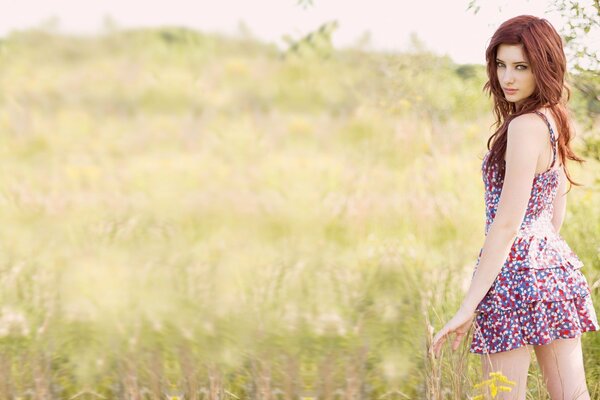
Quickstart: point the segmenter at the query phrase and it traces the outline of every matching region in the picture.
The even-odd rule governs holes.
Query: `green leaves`
[[[294,55],[298,55],[304,57],[316,56],[320,58],[326,58],[330,56],[334,49],[331,41],[333,32],[338,28],[339,24],[336,19],[334,20],[323,24],[316,30],[295,41],[288,35],[285,35],[283,38],[290,46],[285,53],[286,58]]]
[[[302,7],[306,9],[307,8],[310,6],[314,5],[314,4],[313,0],[297,0],[297,5]]]

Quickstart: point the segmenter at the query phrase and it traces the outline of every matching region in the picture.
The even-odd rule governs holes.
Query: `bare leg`
[[[538,346],[534,346],[535,353],[546,384],[547,388],[552,400],[589,400],[590,398],[587,387],[584,368],[580,337],[570,339],[557,339],[546,345]]]
[[[507,400],[526,400],[527,378],[530,362],[530,350],[529,346],[523,346],[509,351],[482,355],[483,380],[489,379],[489,373],[499,371],[510,380],[516,383],[510,392],[499,392],[496,399]]]

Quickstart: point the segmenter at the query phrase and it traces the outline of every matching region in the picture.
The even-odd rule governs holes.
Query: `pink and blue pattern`
[[[550,131],[550,137],[553,148],[553,160],[550,168],[534,177],[531,193],[525,216],[505,263],[489,290],[478,306],[470,352],[484,354],[507,351],[526,345],[545,345],[556,339],[577,337],[584,332],[600,330],[587,281],[581,270],[584,265],[552,225],[553,201],[557,194],[559,182],[559,169],[554,167],[557,152],[554,133],[545,115],[536,111],[545,121]],[[485,232],[486,236],[495,217],[503,182],[503,176],[494,165],[486,174],[485,165],[490,151],[483,158],[482,173],[485,189],[486,219]],[[482,248],[477,259],[474,274],[479,264]]]

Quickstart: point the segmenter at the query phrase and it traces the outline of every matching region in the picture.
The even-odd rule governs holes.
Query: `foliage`
[[[596,0],[581,1],[577,0],[549,0],[549,9],[558,12],[566,22],[564,26],[556,27],[564,39],[570,73],[567,79],[568,84],[575,89],[572,108],[578,119],[586,130],[590,132],[585,139],[584,155],[600,160],[597,150],[600,146],[600,132],[597,125],[600,118],[600,64],[600,48],[597,41],[588,41],[589,37],[597,37],[600,33],[600,3]],[[481,10],[478,0],[470,0],[467,9],[476,14]]]
[[[403,54],[370,53],[360,49],[332,50],[326,58],[303,53],[287,58],[273,47],[247,38],[225,38],[183,29],[112,31],[99,38],[67,37],[39,30],[13,33],[1,43],[0,149],[2,161],[0,278],[4,289],[0,295],[0,397],[67,398],[89,396],[111,398],[177,397],[200,398],[318,397],[377,398],[385,395],[424,398],[428,368],[425,323],[431,305],[441,313],[430,320],[436,325],[456,307],[484,230],[478,154],[489,132],[490,114],[481,88],[484,72],[481,66],[459,65],[417,47]],[[580,245],[591,275],[598,268],[592,243],[598,240],[598,228],[587,223],[599,198],[591,191],[573,199],[574,219],[571,235]],[[439,374],[439,392],[461,398],[477,380],[477,371],[466,363]],[[592,351],[587,358],[596,366],[599,355]]]
[[[332,40],[332,34],[338,27],[338,23],[336,20],[322,24],[316,31],[309,33],[295,42],[289,35],[285,35],[283,38],[289,45],[289,47],[285,53],[285,57],[299,56],[305,58],[314,55],[320,58],[326,58],[330,56],[333,50]]]
[[[571,53],[571,57],[570,61],[578,71],[600,71],[600,49],[597,42],[591,45],[583,39],[590,36],[595,37],[600,33],[600,3],[596,0],[553,0],[553,9],[559,12],[566,20],[566,24],[562,29],[563,37]]]
[[[513,381],[511,381],[499,371],[489,373],[490,378],[486,380],[475,385],[474,388],[479,389],[484,389],[488,388],[492,399],[496,398],[499,392],[511,392],[512,390],[511,386],[517,384]],[[485,398],[485,394],[474,396],[473,400],[482,400]]]

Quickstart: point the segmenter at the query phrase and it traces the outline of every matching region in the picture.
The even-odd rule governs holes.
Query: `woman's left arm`
[[[537,160],[548,136],[544,122],[533,114],[524,114],[513,119],[509,125],[507,135],[506,166],[503,186],[495,216],[487,234],[476,271],[471,281],[470,286],[458,312],[438,333],[433,341],[433,351],[437,354],[447,335],[456,331],[456,336],[453,346],[454,350],[462,338],[467,332],[474,315],[477,306],[489,290],[499,273],[507,258],[526,212],[535,175]]]

